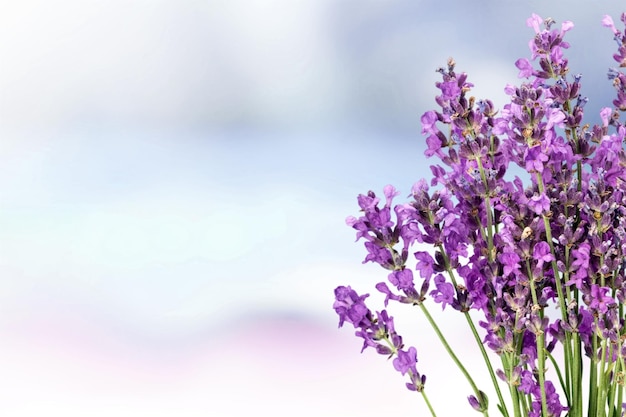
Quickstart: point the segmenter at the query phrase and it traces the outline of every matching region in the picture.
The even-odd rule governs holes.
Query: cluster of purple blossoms
[[[376,318],[363,302],[370,294],[360,296],[349,287],[341,286],[335,289],[335,302],[333,306],[340,318],[340,327],[346,322],[351,323],[358,330],[354,333],[364,340],[362,351],[369,347],[373,348],[380,354],[390,357],[396,356],[393,362],[394,368],[404,375],[408,373],[411,382],[406,384],[407,388],[414,391],[422,391],[426,378],[419,373],[416,368],[417,358],[417,351],[413,346],[407,350],[403,350],[402,338],[395,331],[393,318],[388,315],[386,309],[376,313]]]
[[[428,298],[465,316],[480,349],[489,348],[501,362],[495,371],[487,354],[483,355],[499,400],[498,410],[505,416],[561,416],[566,410],[569,416],[624,416],[626,368],[626,338],[624,302],[626,293],[626,154],[622,146],[626,138],[626,126],[619,118],[626,109],[626,74],[618,68],[626,68],[626,31],[619,31],[608,15],[601,23],[612,30],[619,49],[613,57],[620,67],[609,69],[608,77],[617,91],[611,107],[601,109],[599,125],[582,124],[586,99],[581,93],[582,76],[570,74],[565,52],[570,46],[563,38],[575,25],[567,21],[557,27],[554,21],[534,15],[526,22],[536,32],[530,43],[531,58],[515,61],[522,83],[504,87],[511,100],[498,112],[490,100],[478,100],[469,95],[473,85],[466,74],[455,72],[456,63],[451,58],[441,73],[436,100],[439,109],[426,112],[421,119],[427,146],[426,157],[436,156],[442,163],[431,166],[432,181],[420,180],[413,187],[409,203],[392,205],[398,193],[393,186],[384,187],[384,205],[373,192],[358,197],[361,217],[348,217],[347,224],[357,230],[357,239],[363,239],[368,253],[364,262],[374,262],[388,270],[388,282],[377,283],[376,289],[385,295],[385,307],[392,301],[419,307],[428,317],[440,339],[473,388],[470,405],[487,416],[487,396],[477,388],[431,319],[426,306]],[[424,392],[425,377],[416,372],[416,348],[405,349],[386,310],[373,314],[365,304],[365,299],[349,287],[336,288],[334,308],[340,317],[340,327],[346,321],[353,324],[365,345],[394,358],[394,368],[410,377],[409,389]],[[469,311],[480,312],[483,335],[479,337]],[[510,177],[510,165],[522,168],[526,178]],[[415,244],[430,244],[431,250],[412,251]],[[511,398],[505,402],[499,384],[506,386]],[[416,266],[407,265],[412,254]],[[588,381],[588,389],[583,389],[582,380]],[[626,12],[620,19],[626,26]]]

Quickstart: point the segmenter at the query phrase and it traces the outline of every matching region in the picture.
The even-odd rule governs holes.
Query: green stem
[[[583,406],[582,383],[583,376],[581,343],[580,336],[578,333],[574,333],[573,337],[574,351],[572,364],[572,394],[574,395],[574,399],[572,403],[572,407],[574,411],[572,414],[574,416],[583,417]]]
[[[513,373],[512,358],[514,354],[513,352],[503,352],[500,356],[501,362],[507,378],[507,384],[509,387],[509,391],[513,404],[514,417],[520,417],[522,416],[519,403],[520,401],[519,397],[519,393],[516,387],[515,381],[513,381]]]
[[[545,356],[544,351],[545,337],[543,333],[536,335],[536,341],[538,357],[538,375],[541,391],[541,400],[542,410],[543,416],[548,416],[547,401],[545,386]]]
[[[597,351],[598,347],[597,345],[598,339],[595,330],[597,327],[597,317],[594,320],[594,332],[592,335],[592,355],[589,362],[590,364],[589,391],[588,412],[587,410],[588,416],[593,416],[592,411],[595,412],[598,392],[597,385],[597,361]]]
[[[535,333],[537,356],[538,377],[541,391],[541,396],[542,416],[548,416],[547,402],[545,386],[545,351],[544,353],[545,338],[543,329],[537,329]],[[537,292],[535,286],[535,284],[530,265],[530,261],[526,260],[527,271],[533,303],[533,308],[539,308],[539,317],[543,319],[543,311],[538,302]]]
[[[563,289],[563,282],[557,266],[557,254],[554,246],[550,221],[550,218],[544,214],[543,219],[546,236],[546,240],[549,246],[552,256],[551,266],[555,282],[561,315],[561,319],[565,322],[568,322],[567,309],[567,305],[571,295],[568,290],[566,298]],[[573,372],[571,367],[575,366],[572,349],[572,336],[570,332],[565,332],[565,339],[563,345],[564,360],[566,365],[566,374],[567,386],[569,391],[568,398],[572,398],[571,391],[576,390],[575,384],[579,384],[579,380],[572,378]],[[539,190],[542,193],[546,190],[541,172],[537,173],[536,177]]]
[[[606,397],[606,389],[605,385],[606,379],[605,375],[606,371],[606,344],[607,342],[605,338],[602,342],[600,366],[600,370],[598,374],[598,394],[596,404],[596,412],[595,416],[598,417],[604,416]]]
[[[476,328],[468,312],[464,313],[475,339],[477,342],[491,378],[493,386],[496,390],[497,395],[500,403],[500,407],[505,417],[509,417],[509,413],[504,400],[494,371],[491,362],[485,349],[484,345],[481,340]]]
[[[614,383],[618,390],[617,393],[617,398],[615,406],[617,410],[616,416],[621,416],[622,410],[622,406],[624,390],[625,386],[624,379],[624,373],[626,369],[624,365],[624,357],[620,354],[618,354],[618,362],[615,373]],[[621,302],[618,307],[619,311],[619,317],[624,317],[623,305]]]
[[[476,397],[481,399],[483,395],[477,387],[474,381],[466,369],[456,355],[441,332],[435,321],[433,319],[425,305],[422,302],[419,306],[426,317],[429,323],[437,335],[440,341],[449,355],[465,377],[472,388]],[[489,415],[488,410],[484,410],[482,414],[486,417]]]
[[[566,341],[563,349],[569,352],[564,354],[571,359],[569,362],[565,361],[565,387],[563,388],[568,398],[568,405],[570,409],[569,413],[570,417],[582,417],[582,412],[581,381],[582,375],[579,374],[581,370],[580,365],[580,339],[578,333],[573,333],[570,337],[570,341]],[[569,270],[571,265],[570,253],[571,247],[566,245],[565,248],[565,263],[566,267],[563,276],[563,282],[569,282],[570,278]],[[565,290],[567,300],[572,300],[572,295],[570,289],[566,285]],[[565,207],[566,217],[569,216]],[[577,306],[574,312],[577,315]]]
[[[493,242],[493,218],[492,214],[491,207],[490,197],[488,193],[487,181],[482,162],[480,158],[476,158],[478,168],[480,173],[481,179],[484,185],[487,192],[485,196],[485,209],[487,217],[487,231],[488,237],[487,241],[488,249],[488,257],[489,263],[493,261],[495,256]]]
[[[609,374],[607,377],[608,387],[607,400],[606,402],[609,408],[608,413],[608,417],[617,417],[614,403],[616,394],[615,374],[611,371],[614,367],[615,363],[611,363],[611,365],[609,368]],[[612,357],[613,351],[612,345],[609,351],[609,357]],[[611,379],[610,376],[612,373],[613,377]]]
[[[420,392],[430,412],[432,417],[436,417],[436,413],[435,413],[433,408],[424,390],[421,390]]]
[[[543,214],[543,218],[546,236],[546,240],[550,248],[553,259],[551,264],[555,281],[561,314],[561,317],[563,321],[567,322],[568,318],[567,315],[566,300],[563,293],[563,287],[556,260],[556,252],[554,246],[550,222],[550,218]],[[545,190],[542,174],[541,173],[537,173],[537,181],[539,190],[542,194]]]
[[[565,381],[563,377],[562,372],[556,360],[551,353],[547,352],[547,356],[550,361],[554,367],[558,378],[562,388],[564,389],[564,391],[568,404],[571,404],[571,399],[566,388]]]
[[[618,390],[617,393],[617,400],[615,406],[617,410],[616,415],[617,417],[621,416],[624,388],[625,387],[623,377],[624,379],[624,369],[625,371],[624,363],[624,359],[620,354],[618,357],[619,359],[618,366],[616,370],[616,376],[614,384],[615,384]]]
[[[464,314],[476,342],[479,347],[482,356],[484,360],[497,395],[499,400],[501,409],[504,411],[504,416],[509,417],[509,413],[503,397],[492,365],[481,339],[473,322],[469,313],[465,311]],[[458,288],[454,275],[451,269],[449,258],[442,244],[438,244],[437,246],[444,259],[444,264],[451,281],[455,288]]]
[[[520,407],[520,403],[519,392],[515,386],[511,385],[509,386],[511,396],[513,403],[514,416],[516,417],[520,417],[522,416]]]

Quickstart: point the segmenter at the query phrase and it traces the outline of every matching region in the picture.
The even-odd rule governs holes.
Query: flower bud
[[[488,399],[485,393],[481,391],[479,391],[479,398],[475,397],[477,396],[472,395],[468,397],[468,401],[472,407],[473,408],[477,411],[482,413],[488,409]]]

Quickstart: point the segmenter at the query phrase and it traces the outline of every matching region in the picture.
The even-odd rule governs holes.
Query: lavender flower
[[[504,87],[509,100],[499,112],[491,101],[470,96],[473,85],[466,74],[457,72],[453,58],[439,71],[435,109],[425,112],[420,119],[427,146],[425,156],[439,159],[431,166],[432,180],[420,179],[412,188],[409,202],[392,205],[399,193],[392,185],[383,188],[384,203],[371,191],[356,198],[362,216],[345,219],[368,250],[364,262],[374,262],[387,270],[387,282],[378,282],[375,288],[385,296],[385,308],[392,302],[417,307],[426,318],[444,348],[467,381],[472,392],[467,398],[471,407],[487,416],[490,409],[486,394],[476,384],[430,314],[428,304],[436,303],[463,316],[482,356],[498,399],[498,409],[505,417],[538,416],[619,416],[626,407],[626,310],[626,151],[626,126],[620,118],[626,110],[626,74],[612,67],[607,74],[615,90],[615,99],[596,116],[600,124],[584,124],[584,110],[588,99],[582,95],[582,75],[571,75],[566,52],[570,45],[564,38],[574,26],[572,22],[557,23],[534,14],[526,22],[533,32],[529,57],[515,61],[521,83]],[[423,395],[432,416],[436,415],[424,391],[425,377],[416,371],[417,349],[405,348],[386,309],[374,314],[364,303],[368,295],[358,295],[350,287],[337,287],[334,306],[341,326],[348,321],[364,341],[363,346],[393,358],[394,369],[409,377],[406,387]],[[620,68],[626,67],[626,30],[619,30],[610,16],[603,17],[602,25],[610,29],[618,46],[613,58]],[[509,178],[511,165],[526,171],[526,185],[519,177]],[[579,386],[585,374],[590,386],[584,390]],[[502,367],[493,368],[493,355]],[[626,12],[619,19],[626,26]]]

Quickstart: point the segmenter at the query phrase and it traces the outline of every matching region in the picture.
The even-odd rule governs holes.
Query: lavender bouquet
[[[379,282],[375,288],[385,296],[384,305],[393,302],[414,306],[426,317],[443,346],[470,385],[469,405],[487,417],[490,410],[488,399],[456,355],[428,310],[429,300],[460,313],[472,333],[497,397],[497,408],[504,417],[536,416],[625,416],[626,401],[624,397],[626,344],[624,300],[626,295],[626,154],[622,146],[626,138],[626,125],[620,121],[620,113],[626,111],[626,73],[612,68],[607,75],[617,92],[611,106],[600,111],[601,124],[591,126],[582,122],[586,99],[581,93],[581,75],[571,75],[563,51],[569,47],[563,36],[574,26],[570,21],[557,25],[534,14],[527,22],[536,34],[530,43],[531,59],[520,59],[515,63],[523,83],[504,87],[511,100],[498,112],[490,100],[477,100],[469,94],[473,86],[465,73],[457,73],[452,59],[439,71],[442,78],[436,100],[439,109],[426,112],[421,119],[427,144],[426,157],[437,156],[442,164],[431,166],[433,177],[429,184],[424,178],[413,186],[409,203],[392,205],[398,193],[392,185],[384,187],[384,203],[372,192],[358,196],[361,217],[347,217],[347,224],[357,230],[357,239],[364,239],[367,255],[364,262],[375,262],[389,271],[388,282]],[[417,370],[417,348],[405,346],[387,310],[373,311],[364,303],[369,294],[359,295],[349,286],[336,287],[334,308],[339,316],[339,327],[350,322],[366,347],[392,358],[393,367],[408,378],[407,389],[420,393],[433,417],[437,409],[427,400],[426,377]],[[613,57],[621,69],[626,67],[626,33],[618,30],[608,15],[601,22],[613,32],[619,48]],[[415,246],[431,245],[430,251],[415,250]],[[520,172],[524,180],[512,175],[510,167]],[[626,25],[626,12],[620,19]]]

